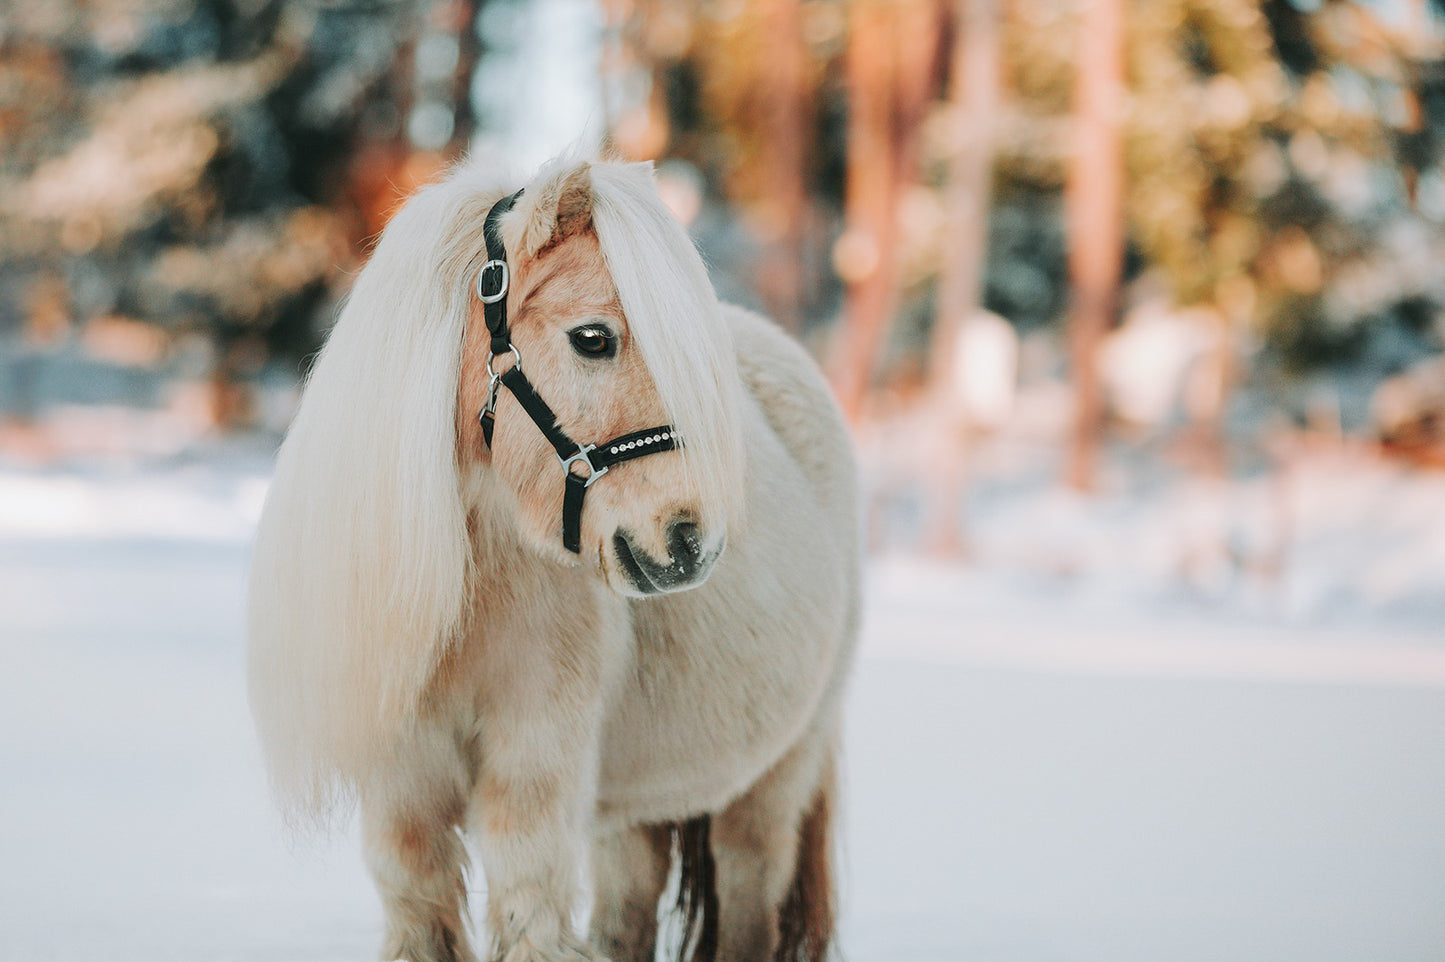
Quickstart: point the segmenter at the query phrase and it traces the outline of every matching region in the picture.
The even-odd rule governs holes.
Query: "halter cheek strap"
[[[665,425],[625,434],[602,444],[579,444],[559,426],[555,415],[522,371],[522,357],[510,340],[507,316],[507,298],[510,286],[510,274],[500,233],[500,217],[512,208],[523,191],[519,191],[495,203],[484,220],[484,240],[488,259],[477,274],[476,291],[484,307],[484,319],[491,339],[486,367],[490,377],[487,400],[478,416],[486,446],[492,448],[496,403],[501,386],[508,389],[557,453],[565,478],[562,524],[563,545],[569,551],[580,554],[580,524],[587,489],[613,466],[631,459],[676,448],[680,443],[672,426]],[[493,360],[510,353],[515,363],[500,374],[494,369]],[[587,469],[584,475],[572,471],[576,464]]]

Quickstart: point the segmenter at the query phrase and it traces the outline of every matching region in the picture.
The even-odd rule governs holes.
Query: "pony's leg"
[[[363,850],[384,905],[386,927],[381,959],[413,962],[475,962],[468,938],[464,870],[468,858],[457,830],[464,815],[470,769],[455,738],[448,733],[427,730],[408,743],[402,761],[392,767],[387,778],[367,786],[361,796]]]
[[[666,886],[671,860],[671,830],[666,826],[640,825],[594,836],[592,851],[592,874],[594,882],[594,907],[591,922],[590,943],[613,962],[653,962],[656,950],[659,901]]]
[[[555,691],[544,695],[544,686],[525,685],[527,697],[499,698],[491,704],[481,722],[483,735],[482,766],[469,815],[469,830],[482,860],[488,888],[488,925],[492,943],[490,958],[502,962],[579,962],[595,958],[575,932],[571,916],[579,898],[581,867],[589,837],[596,782],[596,737],[600,724],[600,705],[557,704]]]
[[[821,961],[825,955],[832,928],[831,846],[830,815],[833,738],[813,735],[797,745],[747,791],[712,819],[711,844],[715,864],[719,922],[717,962]]]

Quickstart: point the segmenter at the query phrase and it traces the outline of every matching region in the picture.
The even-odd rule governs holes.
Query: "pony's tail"
[[[671,826],[679,871],[679,885],[676,909],[682,920],[682,934],[679,957],[684,962],[714,962],[718,946],[719,909],[716,882],[716,865],[711,846],[709,815],[704,814]]]
[[[772,962],[826,962],[832,941],[836,916],[836,894],[833,882],[833,831],[835,780],[834,765],[830,757],[815,797],[800,824],[794,877],[779,911],[779,943]],[[682,937],[679,957],[686,962],[713,962],[717,953],[719,917],[715,862],[711,847],[709,815],[702,815],[671,826],[680,877],[676,909],[682,920]]]
[[[781,909],[779,921],[780,940],[775,962],[823,962],[827,957],[832,940],[836,916],[836,893],[833,881],[833,829],[835,782],[834,763],[830,757],[816,795],[800,826],[798,850],[794,878]]]

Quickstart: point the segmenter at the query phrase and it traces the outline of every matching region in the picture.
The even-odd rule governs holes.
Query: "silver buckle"
[[[496,259],[492,259],[483,264],[478,273],[476,283],[476,288],[479,299],[485,304],[493,304],[505,298],[509,289],[509,269],[506,261]],[[483,286],[483,281],[489,270],[500,270],[500,278],[497,290],[491,294],[486,293]]]
[[[584,488],[589,487],[599,478],[607,473],[610,468],[606,466],[599,468],[590,461],[590,453],[597,448],[595,444],[579,445],[577,452],[564,459],[559,453],[558,457],[566,474],[570,474],[570,464],[581,462],[587,466],[589,474],[585,480]]]

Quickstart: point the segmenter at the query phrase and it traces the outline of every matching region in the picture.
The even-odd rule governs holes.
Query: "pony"
[[[652,961],[663,947],[688,960],[820,960],[828,954],[836,914],[832,842],[841,710],[860,621],[860,527],[854,462],[847,428],[814,361],[772,322],[719,301],[692,241],[660,200],[650,165],[570,158],[552,161],[521,187],[473,160],[412,195],[386,226],[314,364],[278,459],[255,539],[248,595],[248,677],[251,704],[275,795],[293,825],[320,824],[354,804],[359,810],[364,854],[385,908],[384,960],[468,962],[477,958],[466,893],[470,858],[479,858],[486,884],[486,958],[505,962]],[[588,890],[593,899],[586,931],[575,919]]]

